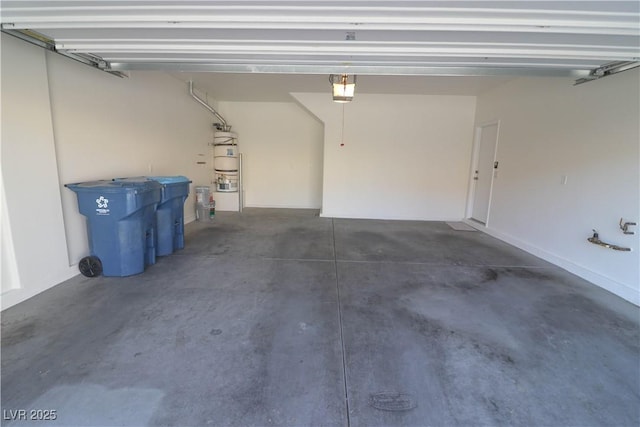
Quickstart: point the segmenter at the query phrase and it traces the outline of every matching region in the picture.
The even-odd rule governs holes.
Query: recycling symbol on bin
[[[107,208],[109,200],[104,197],[105,196],[100,196],[96,201],[98,208]]]

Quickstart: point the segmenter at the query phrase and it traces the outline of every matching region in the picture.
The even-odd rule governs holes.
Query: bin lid
[[[188,183],[193,182],[188,178],[184,176],[148,176],[147,178],[158,182],[161,184]]]
[[[83,182],[77,183],[65,184],[66,187],[74,191],[95,191],[116,193],[136,190],[138,191],[143,190],[147,191],[159,188],[161,186],[157,182],[149,180],[144,181],[126,180],[120,180],[116,181],[112,180],[97,180],[95,181]]]
[[[155,181],[143,176],[137,176],[139,177],[115,178],[112,180],[115,182],[120,182],[135,186],[139,188],[143,188],[152,189],[161,188],[161,184]]]

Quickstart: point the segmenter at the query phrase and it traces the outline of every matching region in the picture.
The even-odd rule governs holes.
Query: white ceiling
[[[327,89],[329,73],[358,74],[358,92],[475,94],[516,75],[561,76],[584,77],[600,66],[614,62],[634,62],[640,60],[640,1],[467,1],[311,0],[125,1],[121,0],[31,1],[2,0],[0,18],[3,31],[24,37],[25,33],[42,46],[111,71],[144,70],[168,71],[184,81],[187,75],[217,99],[250,100],[279,100],[292,91],[321,91]],[[203,72],[224,73],[209,76]]]

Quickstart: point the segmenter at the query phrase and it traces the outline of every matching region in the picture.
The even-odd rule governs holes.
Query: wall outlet
[[[150,174],[153,170],[153,166],[150,162],[150,164],[148,164],[148,171]]]
[[[561,185],[566,185],[568,181],[568,174],[567,176],[566,174],[561,176]]]

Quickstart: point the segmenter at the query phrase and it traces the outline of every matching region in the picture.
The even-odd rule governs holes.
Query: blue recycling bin
[[[127,276],[142,273],[147,265],[155,264],[156,253],[156,209],[161,197],[161,185],[155,181],[113,181],[101,180],[97,181],[69,184],[64,185],[76,193],[80,213],[87,218],[87,224],[91,256],[83,258],[79,264],[80,271],[86,276],[94,276],[101,273],[107,276]]]
[[[189,185],[191,182],[187,177],[181,176],[152,176],[146,177],[157,182],[162,186],[161,193],[161,199],[156,211],[157,223],[157,255],[162,256],[169,255],[176,251],[184,248],[184,205],[189,193]]]

